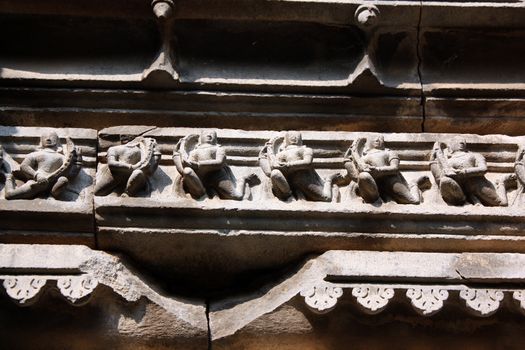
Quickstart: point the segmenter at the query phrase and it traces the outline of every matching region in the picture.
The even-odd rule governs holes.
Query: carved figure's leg
[[[59,199],[58,198],[63,191],[64,191],[67,186],[69,182],[69,180],[64,176],[63,176],[59,178],[53,186],[51,190],[51,194],[55,199]]]
[[[334,182],[336,183],[342,181],[343,177],[340,173],[336,173],[331,175],[326,178],[323,184],[322,194],[321,199],[324,201],[328,202],[332,201],[332,198],[334,198],[334,193],[338,196],[338,190],[337,186],[334,186]]]
[[[420,204],[420,193],[416,183],[415,183],[410,186],[404,177],[400,174],[397,175],[387,176],[378,181],[380,184],[380,188],[386,192],[396,203],[401,204]]]
[[[368,172],[363,172],[358,175],[357,182],[358,186],[360,195],[366,203],[373,203],[377,201],[380,196],[378,187],[375,180]]]
[[[115,177],[111,172],[107,166],[104,166],[100,171],[100,175],[97,176],[96,180],[95,189],[94,191],[96,196],[104,196],[108,195],[119,185],[125,181],[128,177]]]
[[[206,194],[206,190],[200,179],[193,169],[186,167],[183,171],[183,183],[185,187],[190,193],[193,197],[200,198]]]
[[[260,182],[260,181],[256,174],[253,173],[248,176],[242,177],[237,180],[235,185],[235,181],[230,179],[221,181],[219,187],[220,189],[224,189],[227,191],[221,191],[221,197],[225,196],[225,199],[241,200],[244,199],[247,193],[245,192],[250,190],[250,187]],[[223,196],[223,192],[225,192]]]
[[[442,176],[439,184],[440,192],[442,197],[447,204],[452,205],[462,205],[466,202],[466,197],[464,192],[460,185],[453,179],[446,176]]]
[[[271,176],[270,176],[272,183],[273,187],[277,189],[278,193],[282,194],[283,198],[285,199],[291,196],[292,192],[289,184],[285,177],[282,173],[281,171],[275,169],[271,171]]]
[[[147,177],[142,170],[137,170],[133,171],[128,180],[126,186],[125,191],[122,196],[133,196],[135,195],[146,185]]]
[[[8,174],[6,177],[5,192],[5,199],[9,200],[16,199],[31,199],[47,189],[49,185],[47,182],[37,182],[33,180],[29,180],[24,184],[16,188],[16,183],[14,178],[12,174]]]
[[[469,179],[467,186],[470,193],[478,198],[481,203],[486,206],[506,206],[508,202],[507,200],[506,191],[503,184],[497,186],[501,188],[497,190],[493,183],[487,179],[483,176]]]

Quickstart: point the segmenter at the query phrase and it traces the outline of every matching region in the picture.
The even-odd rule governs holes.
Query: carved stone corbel
[[[449,293],[446,289],[439,288],[433,287],[420,287],[418,288],[410,288],[406,290],[406,295],[410,300],[412,305],[417,312],[422,315],[426,316],[430,316],[434,314],[440,310],[444,306],[444,301],[448,299]]]
[[[153,0],[151,4],[156,18],[161,38],[161,47],[156,58],[153,62],[150,67],[143,71],[143,80],[158,79],[178,80],[179,76],[175,68],[174,45],[174,36],[173,32],[175,5],[174,0]]]
[[[525,313],[525,290],[517,290],[513,292],[512,296],[515,301],[519,306],[522,313]]]
[[[325,313],[331,311],[336,305],[338,300],[343,294],[342,288],[327,284],[321,284],[303,291],[299,294],[305,299],[305,303],[313,310],[320,313]]]
[[[81,275],[79,276],[69,276],[59,277],[57,280],[57,286],[62,295],[66,297],[70,302],[75,303],[78,301],[87,297],[91,294],[98,284],[98,281],[89,275]]]
[[[493,314],[499,309],[500,303],[503,299],[504,295],[503,291],[499,290],[485,289],[464,289],[460,291],[459,295],[466,303],[467,307],[477,315],[480,316],[489,316]]]
[[[370,314],[375,314],[380,312],[385,309],[390,300],[394,295],[394,288],[376,286],[372,285],[363,285],[352,289],[352,294],[357,300],[358,304],[362,307],[364,311]]]
[[[8,295],[22,305],[28,305],[37,300],[38,299],[38,295],[44,285],[46,284],[47,280],[45,277],[35,276],[9,276],[4,279],[3,285]]]

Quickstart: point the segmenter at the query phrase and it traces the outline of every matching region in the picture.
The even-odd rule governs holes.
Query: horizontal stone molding
[[[454,299],[454,306],[459,302],[470,312],[477,316],[488,317],[495,313],[506,299],[513,302],[505,305],[515,305],[517,311],[523,312],[524,291],[521,286],[525,280],[525,273],[522,268],[525,258],[524,254],[466,253],[422,253],[355,251],[330,251],[315,258],[308,260],[298,270],[290,271],[277,282],[269,283],[253,294],[244,294],[239,298],[235,297],[213,300],[210,305],[210,326],[214,340],[232,334],[263,315],[269,313],[297,296],[303,297],[307,306],[317,313],[325,313],[333,309],[342,298],[349,298],[365,313],[372,314],[384,311],[393,300],[397,303],[404,298],[421,315],[432,316]],[[193,327],[206,330],[206,314],[203,300],[196,299],[192,300],[165,294],[116,257],[110,254],[79,246],[1,244],[0,249],[0,279],[8,296],[21,305],[29,305],[37,300],[47,286],[58,289],[65,298],[74,304],[81,305],[87,301],[98,285],[105,285],[131,304],[141,298],[146,298]],[[244,317],[230,317],[241,312]]]

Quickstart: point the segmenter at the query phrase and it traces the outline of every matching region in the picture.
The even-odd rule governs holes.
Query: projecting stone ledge
[[[36,311],[14,310],[2,297],[0,306],[6,315],[16,315],[17,322],[2,322],[0,333],[5,345],[11,344],[15,348],[34,348],[40,337],[49,337],[49,333],[32,328],[35,321],[48,324],[49,331],[67,328],[84,340],[80,345],[76,339],[63,339],[68,348],[81,348],[82,344],[102,342],[115,346],[132,342],[147,349],[148,342],[156,342],[162,338],[167,345],[190,349],[207,349],[207,330],[206,309],[203,301],[169,297],[115,256],[81,246],[47,245],[13,245],[0,245],[0,278],[7,295],[20,305],[35,305]],[[19,329],[34,330],[34,337],[21,337]],[[62,301],[57,299],[59,295],[74,306],[83,306],[74,310]],[[49,349],[60,348],[60,344],[51,344]]]
[[[313,339],[321,345],[334,339],[347,340],[379,321],[386,329],[394,332],[405,327],[429,327],[445,335],[463,328],[478,333],[490,324],[490,317],[496,317],[508,327],[523,331],[524,291],[525,274],[522,267],[525,262],[525,254],[467,253],[428,253],[349,251],[329,251],[255,288],[251,292],[233,293],[229,298],[215,298],[210,304],[209,327],[214,346],[225,348],[243,347],[249,349],[278,344],[294,344],[293,348]],[[120,259],[110,254],[79,246],[41,245],[0,245],[0,279],[8,297],[27,308],[19,309],[1,296],[0,305],[5,315],[18,315],[0,327],[4,345],[16,344],[19,349],[29,348],[54,329],[68,329],[84,340],[81,345],[75,337],[61,337],[61,344],[51,344],[49,348],[80,348],[91,341],[130,348],[149,349],[161,339],[165,345],[185,349],[206,349],[208,345],[206,309],[203,301],[185,299],[163,293]],[[42,332],[35,328],[35,322],[49,324],[48,331]],[[21,338],[20,329],[31,332],[34,336]],[[79,307],[75,310],[59,298]]]

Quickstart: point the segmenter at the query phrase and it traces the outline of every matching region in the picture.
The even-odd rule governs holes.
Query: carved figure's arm
[[[213,159],[206,160],[200,161],[198,163],[199,167],[203,167],[220,169],[221,168],[225,165],[226,165],[226,155],[224,150],[222,146],[218,146],[216,152],[216,157]]]
[[[395,152],[390,152],[389,157],[389,165],[386,166],[376,167],[375,170],[383,175],[392,175],[396,174],[399,170],[399,165],[400,161],[398,156]]]
[[[29,178],[32,179],[37,180],[37,170],[35,170],[37,167],[37,162],[35,158],[30,154],[23,160],[23,161],[20,166],[20,171]]]
[[[302,169],[306,169],[310,167],[313,161],[313,152],[312,148],[304,147],[301,153],[302,153],[302,159],[293,161],[287,163],[287,168],[292,168],[298,170]]]
[[[108,149],[107,155],[108,163],[107,163],[110,170],[117,170],[115,171],[124,170],[130,170],[132,169],[132,165],[122,162],[121,163],[118,159],[118,155],[115,150],[115,149],[111,147],[111,148]]]
[[[484,175],[487,171],[487,167],[485,159],[481,154],[476,153],[474,156],[475,156],[475,161],[476,165],[473,167],[467,168],[463,170],[465,176],[470,177],[480,176]]]

